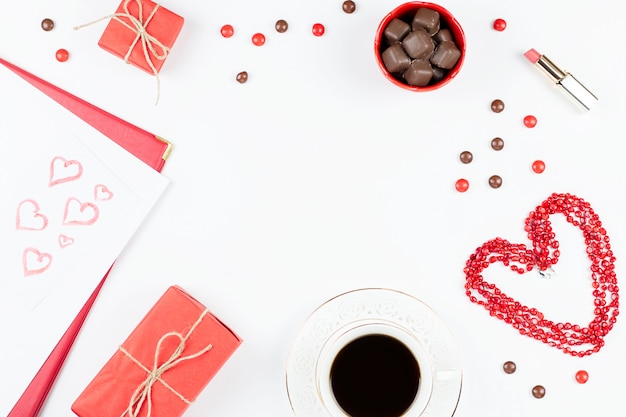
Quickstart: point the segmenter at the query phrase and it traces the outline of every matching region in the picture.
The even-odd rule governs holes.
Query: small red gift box
[[[72,411],[80,417],[160,416],[179,417],[195,399],[241,343],[241,339],[214,316],[200,303],[176,285],[166,291],[72,405]]]
[[[123,0],[105,29],[97,45],[104,49],[155,76],[160,70],[182,28],[184,21],[182,17],[149,0]]]

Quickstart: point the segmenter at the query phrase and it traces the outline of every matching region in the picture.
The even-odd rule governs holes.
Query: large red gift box
[[[160,416],[179,417],[197,397],[241,343],[241,339],[203,306],[179,287],[173,285],[161,297],[72,405],[72,411],[80,417]]]
[[[104,49],[155,76],[160,70],[182,28],[184,21],[182,17],[159,5],[149,0],[122,0],[99,40],[98,45]]]

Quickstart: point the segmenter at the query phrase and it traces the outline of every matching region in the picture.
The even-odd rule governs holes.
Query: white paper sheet
[[[0,346],[0,366],[7,377],[0,379],[0,415],[6,415],[26,387],[91,293],[136,231],[168,184],[167,179],[8,70],[0,68],[0,186],[0,277],[0,323],[3,334]]]

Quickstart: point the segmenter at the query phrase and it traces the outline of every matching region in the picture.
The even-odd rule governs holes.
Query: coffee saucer
[[[297,417],[349,417],[337,403],[330,387],[330,371],[333,360],[342,347],[361,336],[369,334],[385,334],[398,339],[411,349],[419,364],[422,378],[418,392],[413,404],[402,417],[453,416],[460,397],[462,381],[462,366],[460,353],[456,341],[444,321],[429,307],[417,298],[396,290],[376,288],[365,288],[344,293],[329,300],[316,309],[307,319],[293,342],[287,359],[286,378],[287,393],[294,413]]]

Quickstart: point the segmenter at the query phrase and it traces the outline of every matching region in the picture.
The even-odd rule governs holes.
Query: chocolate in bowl
[[[461,26],[451,13],[441,6],[433,3],[425,2],[409,2],[401,5],[390,12],[380,23],[377,30],[374,45],[377,62],[383,73],[392,83],[409,90],[420,92],[435,90],[449,83],[458,73],[462,67],[465,55],[465,36]],[[406,79],[403,75],[410,66],[406,64],[408,58],[410,64],[423,57],[414,58],[408,55],[398,54],[397,47],[387,52],[389,47],[405,38],[416,29],[427,30],[433,41],[433,51],[426,59],[434,71],[431,78],[424,74],[425,63],[414,65],[408,73]],[[413,25],[415,16],[419,9],[426,9],[430,12],[434,11],[438,13],[440,23],[438,28],[431,25],[427,18],[420,20],[417,27]],[[414,55],[423,51],[427,54],[430,47],[422,37],[413,36],[408,39],[414,43],[409,48]],[[420,69],[419,74],[413,70],[417,65]],[[419,84],[428,83],[425,85],[411,85],[410,82]],[[454,57],[459,51],[461,56]],[[433,13],[425,13],[427,17]],[[453,42],[453,48],[449,42]],[[383,52],[386,56],[383,60]]]

